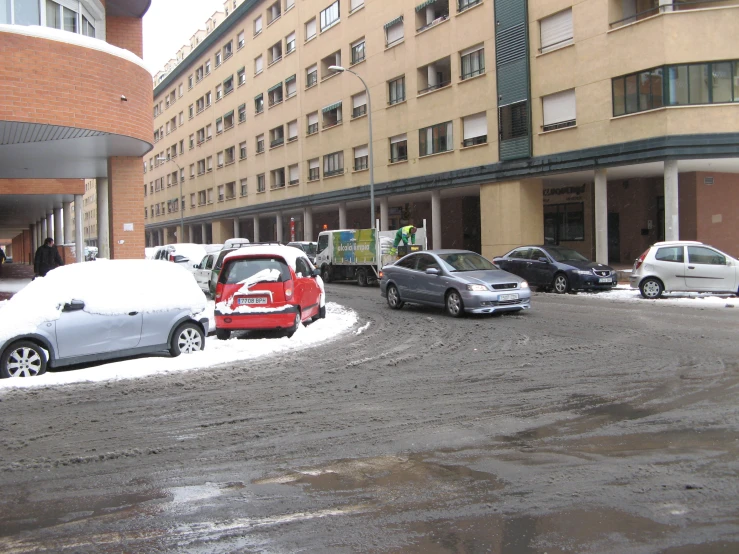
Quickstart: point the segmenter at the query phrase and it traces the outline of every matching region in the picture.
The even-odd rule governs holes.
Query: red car
[[[233,330],[286,330],[291,337],[301,323],[325,317],[325,295],[320,273],[310,262],[304,252],[300,249],[275,244],[250,246],[238,249],[225,257],[216,287],[215,300],[215,317],[217,338],[227,340]]]

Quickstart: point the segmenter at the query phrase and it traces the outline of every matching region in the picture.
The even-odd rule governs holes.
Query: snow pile
[[[31,279],[4,279],[0,281],[0,292],[11,293],[16,293],[23,289],[27,285],[31,282]]]
[[[58,319],[61,315],[64,304],[76,299],[85,302],[85,312],[106,315],[124,314],[135,311],[144,313],[190,308],[194,314],[202,312],[206,309],[206,298],[189,272],[177,264],[151,260],[98,260],[93,262],[63,266],[48,273],[46,277],[36,279],[21,290],[0,308],[0,343],[20,334],[33,333],[41,323]]]
[[[578,293],[579,297],[602,299],[621,302],[639,302],[656,303],[660,305],[671,305],[704,308],[723,308],[729,305],[739,307],[739,300],[735,295],[727,294],[683,292],[670,292],[664,293],[662,298],[655,300],[644,299],[638,289],[634,289],[627,285],[622,284],[610,290],[601,292],[590,292]]]
[[[246,339],[235,337],[223,342],[213,337],[207,338],[204,351],[172,358],[167,355],[159,355],[97,365],[77,370],[69,370],[56,373],[52,370],[43,375],[30,378],[0,379],[0,391],[9,389],[59,385],[86,382],[94,382],[140,378],[158,374],[168,374],[199,369],[246,360],[253,360],[277,354],[296,352],[336,338],[351,329],[357,322],[356,313],[335,303],[328,303],[327,308],[327,318],[311,324],[307,327],[300,326],[292,338],[283,337],[277,338]]]

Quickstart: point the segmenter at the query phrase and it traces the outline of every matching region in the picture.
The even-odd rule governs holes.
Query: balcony
[[[448,56],[418,69],[418,87],[419,85],[418,96],[423,95],[448,86],[451,84],[451,61],[449,56]]]
[[[416,32],[420,33],[448,20],[449,16],[449,0],[427,0],[416,7]]]
[[[611,30],[640,21],[657,15],[674,12],[712,8],[739,6],[739,0],[674,0],[672,4],[659,5],[659,0],[649,0],[645,2],[638,2],[638,0],[610,0],[609,6],[611,15],[617,18],[608,24]],[[643,8],[638,12],[636,8]]]

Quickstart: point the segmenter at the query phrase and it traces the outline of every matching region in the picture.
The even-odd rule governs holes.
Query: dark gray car
[[[527,281],[500,269],[487,259],[474,252],[461,250],[432,250],[410,254],[382,269],[380,285],[382,296],[387,298],[388,304],[392,309],[401,309],[406,302],[441,307],[451,316],[459,317],[466,313],[489,313],[530,309],[530,292]]]

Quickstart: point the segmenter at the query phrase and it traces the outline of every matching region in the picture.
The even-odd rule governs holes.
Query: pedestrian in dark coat
[[[34,263],[34,272],[36,276],[44,277],[50,271],[64,264],[55,246],[53,238],[46,238],[43,245],[38,248],[35,254]]]
[[[1,247],[0,250],[0,275],[2,275],[2,266],[5,262],[6,260],[6,256],[4,251]]]

